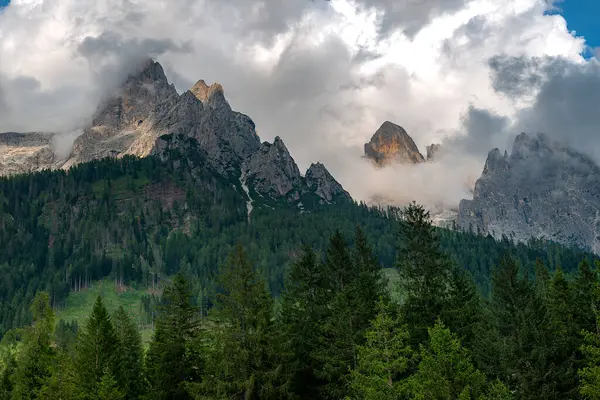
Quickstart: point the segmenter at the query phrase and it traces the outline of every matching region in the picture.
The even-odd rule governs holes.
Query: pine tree
[[[38,399],[43,400],[67,400],[76,399],[79,392],[78,386],[77,374],[74,368],[74,362],[73,357],[69,355],[66,351],[59,351],[53,362],[50,374],[46,379],[39,393]]]
[[[555,375],[550,379],[555,387],[556,397],[562,399],[577,398],[577,361],[579,348],[581,344],[580,333],[574,319],[575,312],[574,305],[574,291],[571,284],[567,280],[561,268],[557,268],[547,285],[546,297],[549,319],[549,328],[551,332],[551,342],[547,344],[552,347],[546,350],[550,353],[551,366],[546,373]]]
[[[217,324],[207,361],[202,385],[194,387],[196,398],[221,398],[250,400],[255,399],[282,399],[288,396],[287,380],[278,359],[279,346],[275,338],[273,315],[273,302],[264,281],[258,277],[239,244],[222,269],[219,281],[221,291],[218,295],[216,307],[213,314]]]
[[[377,263],[362,231],[358,227],[355,234],[355,246],[353,252],[348,251],[342,235],[337,232],[331,239],[325,263],[329,276],[344,278],[332,281],[331,299],[321,325],[320,344],[313,353],[319,364],[316,372],[319,377],[327,381],[323,393],[330,398],[342,398],[347,392],[348,371],[357,367],[358,346],[364,344],[366,331],[370,325],[370,320],[376,313],[377,299],[384,294],[384,285],[380,273],[381,269]]]
[[[50,305],[50,299],[48,293],[41,292],[37,294],[32,303],[30,309],[33,316],[33,325],[28,328],[25,333],[25,337],[24,346],[18,357],[15,380],[14,399],[34,399],[42,386],[45,379],[49,376],[54,352],[51,346],[52,335],[54,327],[54,313]]]
[[[516,392],[516,397],[521,399],[552,398],[556,395],[553,381],[547,373],[550,367],[551,349],[548,327],[549,323],[548,313],[544,304],[537,294],[533,285],[527,278],[520,275],[518,263],[511,257],[504,257],[494,272],[492,279],[491,309],[494,326],[499,338],[496,350],[499,356],[500,370],[496,372]]]
[[[583,330],[584,342],[581,347],[581,351],[584,355],[585,365],[577,372],[580,379],[580,384],[579,391],[583,398],[593,400],[600,400],[600,313],[596,308],[593,313],[596,319],[596,329],[592,331]],[[600,285],[597,284],[592,294],[592,301],[596,302],[600,302]]]
[[[109,314],[100,297],[98,297],[95,303],[91,314],[87,322],[85,330],[81,334],[77,345],[76,360],[77,381],[81,391],[81,395],[83,399],[94,399],[99,389],[99,385],[107,370],[114,376],[120,371],[119,360],[117,356],[119,351],[118,342]]]
[[[177,400],[190,398],[186,387],[186,383],[198,381],[200,377],[199,364],[190,348],[198,335],[199,316],[197,307],[192,305],[189,284],[181,275],[176,275],[171,284],[165,287],[163,294],[163,304],[160,309],[152,342],[149,347],[146,366],[150,386],[147,398],[159,400]]]
[[[471,351],[475,345],[475,342],[484,322],[483,308],[480,296],[475,285],[467,272],[454,267],[451,272],[448,290],[447,299],[443,306],[443,310],[441,316],[442,321],[447,321],[446,324],[451,331],[457,335],[463,345]]]
[[[448,284],[450,280],[451,264],[448,258],[440,251],[439,242],[431,222],[429,214],[422,206],[413,203],[405,208],[402,214],[403,218],[400,224],[400,241],[397,266],[400,276],[400,287],[404,297],[403,310],[410,333],[413,346],[426,341],[428,328],[433,326],[437,318],[443,314],[448,295]]]
[[[391,307],[382,300],[377,305],[379,311],[372,322],[370,328],[366,333],[366,343],[358,348],[358,360],[357,367],[353,369],[350,378],[350,390],[352,398],[364,400],[391,400],[404,398],[403,383],[399,377],[407,370],[411,353],[408,332],[398,319],[392,315]]]
[[[120,389],[117,381],[111,372],[107,369],[106,369],[98,385],[97,394],[94,400],[124,400],[126,397],[124,392]]]
[[[143,362],[143,350],[141,336],[136,326],[121,305],[114,315],[113,320],[119,347],[119,354],[118,352],[120,370],[116,378],[119,382],[119,386],[126,395],[125,399],[137,399],[142,394],[143,388],[142,374]]]
[[[421,357],[417,372],[409,377],[407,381],[407,389],[412,399],[435,400],[457,399],[462,400],[477,399],[485,393],[486,387],[485,376],[472,365],[468,351],[462,346],[456,336],[438,320],[433,328],[429,328],[429,340],[427,346],[421,345]]]
[[[326,315],[324,277],[323,270],[312,247],[305,246],[299,259],[292,265],[282,298],[278,321],[285,358],[285,363],[291,368],[291,391],[302,398],[316,398],[318,387],[322,384],[314,374],[319,362],[313,358],[313,353],[319,345],[319,333],[322,322],[322,318]]]

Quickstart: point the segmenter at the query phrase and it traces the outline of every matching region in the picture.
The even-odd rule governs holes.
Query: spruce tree
[[[136,326],[121,305],[113,317],[115,331],[119,346],[119,354],[118,352],[120,370],[116,378],[120,387],[126,395],[125,399],[135,399],[139,398],[143,391],[142,371],[143,367],[143,350],[141,336]]]
[[[403,218],[400,223],[400,240],[397,267],[400,277],[400,287],[404,298],[403,307],[404,316],[410,332],[413,346],[423,343],[427,340],[428,328],[433,326],[437,318],[444,312],[448,295],[448,283],[451,279],[451,263],[447,256],[440,251],[439,241],[432,225],[429,213],[421,206],[414,203],[406,207],[402,214]]]
[[[355,245],[352,253],[348,250],[342,235],[338,232],[331,238],[325,262],[325,267],[331,277],[344,277],[332,281],[331,298],[321,325],[320,346],[315,349],[314,354],[319,363],[316,373],[319,377],[327,382],[324,388],[324,395],[330,398],[342,398],[347,392],[348,371],[357,367],[358,346],[364,344],[366,331],[370,325],[370,320],[375,315],[378,298],[384,295],[384,285],[380,273],[381,269],[374,257],[361,229],[357,227],[355,235]]]
[[[221,398],[250,400],[255,399],[283,399],[289,395],[287,377],[283,372],[279,354],[279,349],[273,316],[273,302],[264,280],[258,277],[239,244],[223,266],[219,279],[221,293],[218,294],[216,307],[212,315],[216,324],[205,368],[202,385],[194,385],[193,390],[197,398]]]
[[[486,380],[484,375],[473,366],[468,352],[461,344],[456,336],[438,320],[433,328],[429,328],[429,340],[427,346],[421,344],[420,359],[417,372],[409,377],[406,383],[410,398],[426,400],[435,400],[458,399],[463,400],[478,399],[486,393]]]
[[[582,354],[583,352],[585,364],[578,372],[580,380],[579,392],[585,399],[594,400],[600,400],[600,313],[596,308],[593,313],[596,320],[596,328],[592,331],[583,330],[584,342],[581,347]],[[597,284],[592,294],[592,301],[596,302],[600,302],[600,285]]]
[[[525,277],[521,276],[518,265],[512,257],[508,256],[502,259],[499,266],[495,269],[492,279],[491,311],[495,329],[499,338],[496,350],[499,357],[500,370],[496,372],[515,392],[517,398],[523,399],[552,398],[556,395],[555,384],[548,373],[551,361],[549,326],[549,318],[545,305],[536,292],[534,285]]]
[[[286,363],[291,371],[291,379],[290,390],[301,398],[313,398],[317,396],[318,388],[322,383],[314,374],[318,364],[313,353],[319,346],[319,333],[323,318],[326,314],[325,291],[324,283],[325,279],[323,270],[312,247],[304,246],[301,256],[293,263],[282,295],[281,308],[279,312],[278,325]]]
[[[18,366],[16,372],[15,381],[14,398],[26,400],[31,399],[35,399],[46,378],[50,375],[50,370],[54,353],[51,344],[54,325],[54,313],[50,305],[50,298],[47,292],[40,292],[35,297],[31,305],[30,309],[33,316],[33,325],[26,329],[23,349],[20,352],[17,361]]]
[[[76,355],[76,365],[77,379],[81,392],[81,397],[86,400],[89,399],[95,399],[102,379],[106,372],[116,375],[120,370],[118,354],[119,350],[119,345],[109,313],[104,305],[100,296],[96,300],[85,328],[81,334],[78,341]]]
[[[352,371],[350,378],[350,388],[351,398],[365,400],[388,400],[401,399],[405,397],[401,375],[407,370],[411,355],[408,332],[405,326],[401,324],[397,317],[393,315],[391,307],[382,300],[378,304],[378,312],[373,320],[369,329],[366,333],[366,343],[358,348],[358,359],[357,366]]]
[[[554,273],[547,285],[546,298],[549,320],[549,329],[551,333],[548,351],[551,364],[546,372],[554,376],[551,380],[557,397],[562,399],[577,398],[577,367],[579,355],[579,348],[582,343],[580,333],[574,318],[576,312],[574,308],[574,289],[560,267]]]
[[[146,364],[146,368],[150,385],[148,399],[165,400],[177,400],[190,398],[186,387],[186,383],[198,381],[200,377],[199,364],[190,348],[198,335],[199,317],[198,308],[192,305],[189,284],[180,274],[174,277],[172,283],[165,287],[163,294],[163,303],[160,307],[153,338],[149,346]]]

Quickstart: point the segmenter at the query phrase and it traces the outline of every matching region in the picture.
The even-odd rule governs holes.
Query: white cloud
[[[571,35],[561,15],[543,15],[548,6],[545,0],[426,0],[401,6],[394,0],[169,0],[14,0],[0,17],[0,130],[70,130],[84,124],[103,91],[113,86],[120,76],[114,72],[130,65],[150,50],[162,64],[181,92],[201,78],[222,83],[232,107],[253,117],[263,141],[281,135],[302,169],[314,161],[324,161],[334,175],[359,198],[394,187],[434,196],[431,184],[409,185],[405,177],[441,186],[441,196],[453,201],[458,197],[442,182],[463,182],[479,174],[486,151],[454,168],[427,167],[411,173],[374,171],[360,161],[362,146],[386,118],[404,126],[422,149],[431,142],[467,133],[469,110],[481,109],[513,119],[534,102],[535,96],[511,98],[493,88],[489,58],[499,55],[532,57],[557,56],[576,64],[585,63],[580,55],[586,42]],[[101,48],[84,51],[86,38],[108,39]]]

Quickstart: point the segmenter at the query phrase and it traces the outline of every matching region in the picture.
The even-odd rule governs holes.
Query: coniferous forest
[[[306,200],[308,212],[259,203],[249,219],[238,183],[219,178],[195,159],[179,155],[168,160],[126,158],[85,163],[67,172],[51,171],[0,179],[0,309],[2,341],[0,347],[0,399],[512,399],[600,399],[600,340],[597,305],[600,301],[598,263],[594,255],[541,240],[522,243],[433,227],[428,213],[420,205],[385,209],[349,202],[323,206]],[[111,314],[99,296],[85,325],[56,319],[69,293],[85,290],[99,279],[111,279],[122,286],[152,288],[152,338],[146,344],[129,312],[122,308]],[[388,283],[383,268],[397,270],[398,279]]]
[[[507,255],[492,269],[490,297],[483,297],[469,275],[441,250],[440,239],[423,208],[413,204],[404,210],[400,228],[396,267],[400,275],[397,288],[402,294],[402,302],[391,301],[378,261],[363,231],[357,227],[350,247],[340,232],[332,234],[322,255],[307,244],[292,265],[277,307],[264,278],[259,274],[242,246],[236,246],[218,270],[215,303],[205,317],[192,299],[191,279],[180,272],[164,285],[152,339],[145,347],[136,326],[122,307],[111,316],[99,296],[86,325],[73,332],[67,327],[58,330],[48,292],[38,292],[29,306],[33,324],[5,335],[0,392],[5,399],[428,399],[594,399],[600,397],[600,339],[597,307],[600,297],[597,268],[584,260],[574,274],[566,274],[561,268],[551,271],[539,260],[535,266],[535,277],[528,276],[513,256]]]

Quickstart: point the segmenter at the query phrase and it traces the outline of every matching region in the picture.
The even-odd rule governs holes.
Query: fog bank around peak
[[[389,0],[287,0],[206,0],[198,3],[185,0],[108,1],[76,0],[14,0],[0,15],[0,131],[60,131],[59,152],[66,153],[77,132],[88,124],[98,104],[143,58],[152,57],[161,63],[168,78],[181,94],[200,79],[221,84],[232,108],[251,117],[263,142],[280,136],[303,171],[313,162],[321,161],[355,198],[367,201],[378,195],[400,204],[413,200],[433,205],[442,203],[455,207],[462,198],[468,197],[474,181],[481,173],[488,151],[495,147],[510,150],[512,139],[520,132],[546,131],[553,137],[564,137],[580,148],[598,147],[597,142],[596,82],[600,82],[600,72],[595,59],[585,61],[581,56],[586,41],[570,32],[561,15],[547,15],[547,3],[537,0],[429,0],[399,7]],[[430,143],[440,143],[454,152],[436,162],[411,166],[399,165],[377,170],[363,156],[363,146],[386,119],[404,127],[423,153]]]

